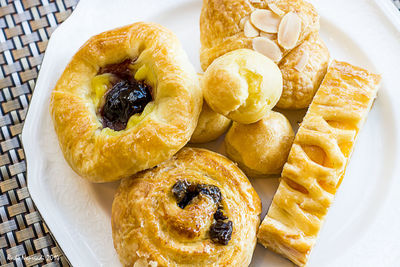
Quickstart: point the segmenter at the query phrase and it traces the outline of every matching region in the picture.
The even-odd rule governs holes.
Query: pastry
[[[201,63],[204,70],[217,58],[228,52],[242,48],[252,49],[268,57],[279,65],[283,75],[283,90],[281,98],[277,105],[279,108],[294,109],[306,108],[310,103],[326,72],[329,59],[329,52],[319,36],[319,16],[314,7],[310,4],[302,0],[259,0],[255,1],[247,0],[204,0],[200,21],[201,43]]]
[[[283,78],[283,88],[282,95],[276,106],[283,109],[298,109],[307,108],[310,104],[326,73],[328,66],[330,57],[328,49],[317,33],[312,35],[300,45],[291,51],[279,64]]]
[[[228,53],[218,58],[209,66],[204,74],[202,81],[202,85],[204,97],[207,103],[214,111],[223,115],[235,121],[246,124],[255,122],[261,119],[267,112],[273,108],[281,96],[282,90],[282,76],[278,66],[269,59],[261,54],[249,49],[239,49]]]
[[[376,96],[380,80],[380,76],[343,62],[334,61],[329,68],[320,88],[317,92],[299,129],[288,157],[288,161],[284,166],[281,176],[281,181],[267,215],[262,223],[258,234],[259,242],[274,251],[288,258],[297,265],[302,266],[306,264],[324,219],[345,173],[346,166],[354,146],[358,133],[364,122]]]
[[[159,25],[151,23],[136,23],[131,25],[105,32],[90,38],[76,53],[58,81],[52,93],[50,106],[54,125],[62,151],[66,160],[75,172],[92,182],[105,182],[117,180],[156,165],[168,159],[188,142],[195,128],[202,104],[202,96],[197,76],[177,38],[172,32]]]
[[[256,243],[256,234],[259,223],[259,215],[261,211],[261,203],[257,194],[244,174],[233,162],[218,154],[204,149],[184,148],[175,156],[154,168],[137,174],[131,178],[127,178],[122,181],[113,202],[112,209],[112,228],[114,245],[123,266],[249,266]]]
[[[206,70],[209,65],[217,58],[231,51],[242,48],[254,49],[257,51],[266,55],[276,62],[304,41],[310,34],[319,30],[319,16],[314,7],[310,4],[302,0],[278,0],[274,1],[264,0],[260,1],[242,0],[204,0],[200,18],[200,36],[201,44],[200,59],[203,70]]]
[[[294,137],[294,132],[289,122],[283,114],[277,112],[269,111],[266,116],[259,121],[252,124],[242,124],[234,122],[227,134],[225,138],[225,146],[228,157],[238,163],[248,176],[253,177],[275,174],[280,174],[281,170],[287,159]]]
[[[228,129],[231,124],[231,120],[220,114],[215,112],[209,107],[205,101],[203,101],[203,105],[202,110],[200,114],[196,128],[191,138],[190,143],[205,143],[210,142],[216,139],[225,133]]]

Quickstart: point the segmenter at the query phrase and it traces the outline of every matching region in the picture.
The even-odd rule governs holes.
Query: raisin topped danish
[[[256,234],[260,219],[261,203],[257,194],[244,174],[233,162],[218,154],[204,149],[184,148],[171,159],[150,170],[138,173],[134,177],[122,180],[112,206],[112,228],[114,245],[123,266],[249,266],[256,243]]]
[[[177,38],[172,32],[159,25],[151,23],[136,23],[131,25],[105,32],[93,37],[86,42],[74,56],[57,83],[51,97],[51,112],[55,128],[64,157],[73,169],[81,176],[93,182],[104,182],[116,180],[154,166],[171,157],[188,142],[196,126],[202,103],[202,96],[197,76]]]

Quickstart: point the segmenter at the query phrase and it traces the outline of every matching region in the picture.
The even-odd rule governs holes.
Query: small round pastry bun
[[[226,152],[229,158],[237,162],[249,177],[259,177],[267,175],[280,174],[281,171],[286,161],[294,139],[294,132],[289,122],[285,116],[280,113],[274,111],[270,111],[258,122],[251,124],[242,124],[234,122],[227,134],[225,138],[225,142]]]
[[[168,159],[180,150],[189,140],[196,126],[203,99],[197,75],[178,39],[174,33],[159,24],[140,22],[101,33],[89,39],[75,54],[58,81],[51,95],[50,110],[61,149],[66,160],[74,171],[84,178],[92,182],[109,182],[124,178],[146,169],[151,168]],[[114,95],[109,98],[111,91],[117,95],[113,104],[109,100],[111,112],[123,106],[132,108],[132,105],[118,104],[129,99],[143,99],[143,92],[137,91],[127,97],[117,93],[135,86],[142,90],[146,87],[150,87],[151,101],[141,105],[145,109],[133,115],[125,113],[128,120],[124,126],[117,129],[109,125],[103,114],[105,99],[113,99]],[[115,75],[120,81],[112,83]],[[116,116],[125,115],[119,112]]]
[[[184,148],[170,159],[160,164],[155,168],[138,173],[133,177],[122,180],[112,205],[112,215],[111,220],[114,245],[123,266],[208,266],[212,267],[225,266],[249,266],[257,241],[256,234],[260,223],[261,203],[260,198],[243,172],[231,161],[225,157],[209,150],[192,148]]]
[[[267,112],[273,108],[280,98],[283,85],[281,72],[277,65],[271,60],[265,56],[259,53],[249,49],[239,49],[230,52],[214,60],[212,64],[208,67],[203,76],[202,83],[204,97],[210,107],[215,111],[237,122],[246,124],[253,123],[261,119]]]
[[[210,142],[216,139],[226,132],[231,124],[231,120],[220,114],[215,112],[209,107],[205,101],[203,101],[203,105],[196,128],[191,138],[190,143],[205,143]]]

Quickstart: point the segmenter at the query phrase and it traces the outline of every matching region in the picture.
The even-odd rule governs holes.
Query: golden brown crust
[[[203,101],[203,105],[195,131],[194,131],[190,141],[192,143],[205,143],[210,142],[216,139],[225,133],[228,129],[231,124],[231,120],[220,114],[215,112],[209,107],[205,101]]]
[[[238,163],[248,176],[253,177],[275,174],[280,174],[282,168],[286,161],[292,144],[294,139],[294,132],[289,122],[284,115],[270,110],[262,120],[252,124],[241,124],[234,122],[231,128],[228,132],[225,138],[225,145],[228,156],[233,160]]]
[[[256,235],[261,209],[261,203],[257,194],[244,174],[233,162],[218,154],[204,149],[184,148],[171,159],[150,170],[138,173],[134,177],[122,180],[112,206],[112,224],[114,245],[124,266],[135,266],[140,263],[165,266],[249,266],[256,243]],[[184,179],[192,182],[213,185],[219,188],[223,196],[222,204],[224,208],[224,213],[233,223],[233,233],[228,245],[216,244],[210,240],[208,230],[213,220],[212,216],[217,208],[215,203],[208,197],[200,197],[183,209],[179,208],[171,191],[173,186],[177,181]]]
[[[282,76],[278,67],[272,60],[261,54],[249,49],[239,49],[221,56],[212,63],[205,72],[201,82],[205,100],[211,109],[235,121],[246,124],[255,122],[259,120],[269,111],[273,108],[280,98],[282,91]]]
[[[330,55],[328,49],[317,33],[314,33],[300,45],[289,53],[279,64],[283,78],[283,89],[282,96],[276,106],[283,109],[298,109],[307,108],[310,104],[326,73],[328,67]],[[298,66],[301,60],[306,60],[306,65],[299,70]]]
[[[314,98],[297,134],[289,155],[288,161],[285,165],[282,174],[281,182],[268,212],[259,230],[258,237],[261,244],[285,256],[301,267],[306,264],[322,224],[336,192],[341,182],[358,133],[373,103],[379,86],[380,76],[343,62],[334,61],[330,67],[321,85]]]
[[[202,96],[195,71],[189,62],[176,36],[171,32],[160,25],[148,23],[136,23],[131,25],[105,32],[95,36],[88,40],[74,56],[62,75],[53,91],[51,98],[51,111],[56,132],[65,158],[70,165],[79,175],[93,182],[103,182],[117,180],[153,166],[169,158],[186,144],[195,128],[202,104]],[[92,92],[91,83],[92,78],[98,73],[100,67],[121,62],[128,58],[135,59],[134,67],[146,66],[148,70],[145,78],[153,86],[154,108],[142,121],[130,128],[117,132],[107,128],[103,128],[97,116],[94,104],[90,97]]]
[[[217,58],[228,52],[242,48],[252,49],[252,39],[244,35],[243,30],[240,26],[241,19],[247,16],[258,7],[264,9],[268,7],[265,1],[260,4],[253,5],[249,0],[203,0],[203,5],[200,18],[201,49],[200,54],[201,65],[204,71]],[[294,12],[300,16],[302,22],[300,36],[298,40],[297,45],[301,44],[312,32],[318,32],[319,28],[319,16],[312,5],[302,0],[277,0],[273,2],[285,13]],[[283,54],[286,55],[290,50],[282,49]]]

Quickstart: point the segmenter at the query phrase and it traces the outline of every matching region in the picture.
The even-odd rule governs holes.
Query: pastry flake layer
[[[303,266],[307,263],[310,253],[335,194],[341,182],[358,133],[369,111],[376,96],[380,80],[380,76],[343,62],[334,61],[329,68],[320,88],[317,92],[299,129],[289,155],[288,161],[285,165],[281,177],[281,182],[268,212],[259,230],[258,237],[260,243],[274,251],[283,255],[299,266]]]

